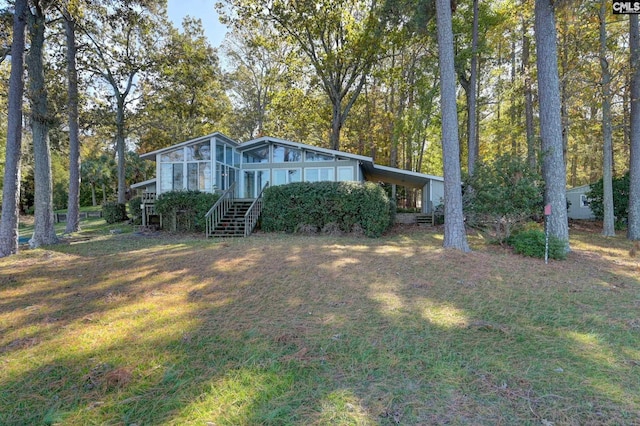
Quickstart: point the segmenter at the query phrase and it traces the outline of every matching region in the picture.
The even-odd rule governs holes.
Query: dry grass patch
[[[470,255],[441,249],[441,235],[413,227],[409,233],[397,233],[378,239],[325,236],[258,235],[251,238],[221,241],[188,238],[120,235],[25,253],[0,261],[0,424],[488,424],[636,424],[640,419],[640,344],[638,259],[627,256],[630,244],[622,238],[605,239],[590,233],[575,233],[568,261],[549,263],[513,255],[508,251],[473,238]]]

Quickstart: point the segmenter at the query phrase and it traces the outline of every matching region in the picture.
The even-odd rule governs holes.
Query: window
[[[184,161],[184,150],[181,148],[174,151],[171,151],[167,153],[161,155],[161,162],[175,162]]]
[[[333,161],[334,158],[332,156],[311,151],[306,151],[305,154],[305,161],[310,162],[329,161]]]
[[[206,191],[211,191],[211,164],[208,162],[194,162],[187,164],[187,189],[191,190]]]
[[[162,191],[166,192],[174,190],[183,190],[183,163],[163,163],[161,166],[161,174],[160,178]]]
[[[269,163],[269,149],[266,145],[265,147],[254,149],[243,153],[243,159],[244,163]]]
[[[309,182],[328,181],[334,181],[334,168],[306,168],[305,171],[305,180]]]
[[[581,194],[580,197],[580,207],[585,208],[589,208],[590,206],[590,202],[586,194]]]
[[[226,154],[225,163],[228,165],[233,165],[233,151],[231,147],[227,146],[226,147]]]
[[[268,180],[269,170],[253,170],[249,171],[244,171],[244,196],[250,198],[257,197],[257,192],[261,191],[264,186]]]
[[[300,169],[275,169],[272,171],[273,177],[273,185],[281,185],[290,183],[295,182],[300,182],[301,178],[301,174]]]
[[[225,145],[223,144],[218,143],[217,145],[216,143],[216,161],[219,162],[223,163],[224,162],[225,150]]]
[[[353,167],[338,167],[338,181],[354,181],[354,176]]]
[[[202,161],[211,159],[210,144],[208,141],[203,143],[192,145],[186,147],[186,153],[187,161]]]
[[[273,145],[273,163],[292,162],[301,162],[301,150],[296,148],[287,147],[278,145]]]

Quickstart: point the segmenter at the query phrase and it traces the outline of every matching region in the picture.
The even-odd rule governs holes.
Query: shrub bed
[[[107,224],[111,224],[120,222],[125,221],[129,219],[127,215],[126,209],[126,205],[121,203],[111,202],[106,202],[102,207],[103,216]]]
[[[176,224],[175,230],[190,232],[202,232],[205,228],[205,215],[218,199],[220,195],[196,191],[172,191],[160,195],[156,201],[155,206],[157,212],[163,216],[163,222],[166,224]]]
[[[507,241],[509,245],[513,247],[516,253],[531,257],[544,258],[545,250],[545,233],[537,229],[527,229],[520,232],[513,234]],[[564,260],[566,257],[566,243],[554,236],[549,235],[549,250],[548,255],[550,259]]]
[[[308,231],[311,227],[319,231],[329,224],[336,226],[343,232],[351,232],[354,228],[362,230],[367,237],[378,237],[392,224],[395,207],[381,187],[372,183],[336,182],[301,182],[286,185],[269,187],[265,192],[262,219],[262,229],[266,231],[275,231],[294,232],[302,226]]]

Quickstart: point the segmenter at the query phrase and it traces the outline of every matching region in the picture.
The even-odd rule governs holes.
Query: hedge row
[[[172,191],[160,195],[155,203],[155,208],[158,213],[162,215],[165,226],[172,226],[168,224],[176,223],[177,230],[182,230],[190,232],[200,232],[205,230],[205,215],[218,199],[220,195],[196,191]]]
[[[330,224],[336,224],[342,232],[350,232],[358,224],[365,235],[371,237],[378,237],[394,222],[395,206],[389,199],[382,187],[372,183],[336,182],[301,182],[286,185],[269,187],[265,192],[261,228],[266,231],[275,231],[294,232],[301,227],[321,229]]]

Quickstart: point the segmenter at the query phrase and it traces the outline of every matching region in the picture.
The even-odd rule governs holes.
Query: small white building
[[[569,204],[568,211],[568,218],[571,219],[594,220],[595,217],[590,207],[590,203],[586,194],[591,190],[588,184],[566,190],[566,198]]]

